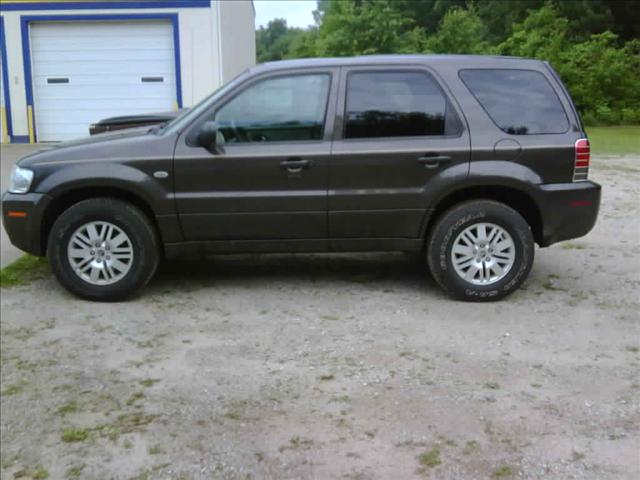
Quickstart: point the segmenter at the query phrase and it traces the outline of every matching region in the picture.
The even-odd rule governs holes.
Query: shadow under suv
[[[162,256],[214,253],[269,252],[424,251],[437,283],[450,295],[465,300],[496,300],[516,290],[530,272],[534,256],[534,242],[541,246],[587,234],[595,223],[600,201],[600,186],[588,180],[589,146],[581,121],[563,84],[547,62],[527,59],[479,56],[427,56],[419,55],[294,60],[264,64],[250,69],[174,120],[154,127],[121,131],[61,144],[23,158],[13,171],[10,191],[3,196],[3,221],[13,245],[34,255],[47,255],[58,280],[76,295],[95,300],[120,300],[136,292],[151,279]]]

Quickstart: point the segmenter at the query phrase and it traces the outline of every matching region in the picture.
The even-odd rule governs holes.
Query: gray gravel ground
[[[596,158],[591,177],[604,184],[603,208],[596,229],[587,237],[538,251],[531,277],[517,293],[501,303],[469,304],[451,301],[441,294],[417,258],[402,254],[259,256],[216,257],[208,261],[168,263],[139,299],[121,304],[88,303],[69,296],[50,276],[26,286],[1,291],[1,479],[45,478],[130,479],[302,479],[519,478],[640,479],[640,241],[640,158],[633,157]]]

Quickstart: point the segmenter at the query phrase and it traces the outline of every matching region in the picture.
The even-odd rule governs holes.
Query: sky
[[[310,25],[314,24],[312,12],[316,7],[317,3],[316,0],[254,0],[254,4],[256,12],[255,22],[256,28],[267,25],[269,21],[278,18],[286,18],[288,27],[296,27],[305,28]]]

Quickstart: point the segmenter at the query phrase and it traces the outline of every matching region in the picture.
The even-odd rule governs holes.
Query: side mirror
[[[211,151],[215,150],[216,146],[216,139],[218,131],[217,125],[215,121],[208,121],[203,124],[198,133],[197,138],[197,144]]]

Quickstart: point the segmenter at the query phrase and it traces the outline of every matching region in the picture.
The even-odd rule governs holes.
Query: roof
[[[515,64],[540,63],[540,60],[520,57],[489,55],[411,54],[404,54],[400,55],[369,55],[349,57],[311,58],[285,60],[263,63],[251,68],[251,73],[264,71],[285,69],[289,68],[322,67],[356,66],[361,65],[399,64],[427,62],[431,64],[468,64],[490,66],[498,64]]]

